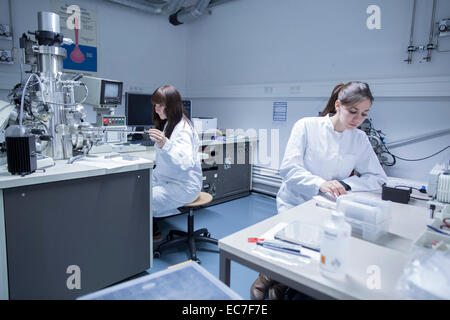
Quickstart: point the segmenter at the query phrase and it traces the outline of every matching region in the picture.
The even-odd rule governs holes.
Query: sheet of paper
[[[91,166],[108,169],[117,168],[133,164],[138,164],[151,162],[148,160],[143,158],[133,157],[132,158],[125,156],[125,158],[122,156],[110,158],[106,158],[109,156],[101,156],[99,157],[88,157],[81,160],[75,162],[74,164],[78,164]],[[125,160],[129,158],[131,160]]]
[[[260,238],[267,240],[282,241],[280,240],[276,240],[274,237],[277,232],[281,230],[289,224],[285,222],[281,222],[283,223],[279,223],[272,228],[270,229],[262,235],[261,236]],[[319,261],[320,259],[320,253],[313,250],[312,250],[302,247],[301,252],[301,253],[309,256],[314,260]]]

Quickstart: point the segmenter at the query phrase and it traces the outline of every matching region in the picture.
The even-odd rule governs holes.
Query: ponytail
[[[341,83],[334,88],[331,95],[325,108],[319,116],[325,116],[331,113],[333,114],[336,113],[336,109],[335,104],[337,100],[340,100],[342,104],[349,106],[354,105],[364,100],[369,99],[372,104],[374,99],[367,83],[355,81],[356,82],[348,82],[347,84]]]
[[[345,86],[344,83],[340,83],[334,88],[331,95],[325,108],[320,115],[321,116],[325,116],[331,113],[336,113],[335,103],[338,98],[339,93],[341,89]]]

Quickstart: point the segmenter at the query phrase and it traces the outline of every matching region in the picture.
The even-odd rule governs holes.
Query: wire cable
[[[25,96],[25,93],[27,89],[29,82],[30,81],[32,77],[34,77],[38,80],[42,94],[42,99],[45,105],[45,100],[42,88],[42,84],[40,79],[38,75],[34,73],[32,73],[27,80],[22,91],[22,94],[20,108],[19,123],[20,127],[22,127],[23,113],[23,108]]]
[[[428,159],[435,156],[440,153],[446,150],[446,149],[450,148],[450,145],[441,150],[429,156],[423,158],[415,159],[406,159],[393,154],[389,152],[394,157],[404,161],[420,161]]]
[[[428,201],[432,198],[424,199],[426,198],[419,198],[411,196],[409,197],[416,200],[427,201]]]
[[[430,158],[435,156],[449,148],[450,148],[450,145],[431,155],[422,158],[414,159],[408,159],[392,154],[384,142],[384,137],[381,135],[385,135],[380,131],[382,130],[376,130],[371,120],[369,118],[370,126],[370,134],[374,134],[376,136],[380,139],[382,143],[380,147],[381,151],[380,156],[383,154],[387,154],[391,156],[393,160],[391,163],[387,163],[386,161],[382,160],[383,165],[390,166],[392,166],[396,164],[396,159],[413,162],[414,161],[422,161]]]

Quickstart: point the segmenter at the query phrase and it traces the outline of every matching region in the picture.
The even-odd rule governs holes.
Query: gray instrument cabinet
[[[9,299],[71,299],[101,289],[142,272],[151,267],[150,200],[150,181],[151,169],[131,171],[7,188],[3,188],[3,200],[7,261]],[[81,288],[69,288],[70,276],[75,273],[70,266],[79,267],[79,282]]]
[[[202,152],[208,156],[207,158],[202,160],[203,182],[203,186],[202,191],[210,193],[213,197],[213,201],[208,206],[214,205],[249,195],[251,187],[251,178],[250,143],[247,141],[243,142],[232,142],[211,144],[202,146]]]

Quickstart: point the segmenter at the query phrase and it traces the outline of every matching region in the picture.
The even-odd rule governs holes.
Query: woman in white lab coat
[[[173,86],[168,85],[156,89],[151,98],[153,106],[153,121],[156,129],[149,129],[149,138],[155,142],[156,156],[156,166],[153,171],[152,188],[152,212],[154,217],[162,217],[172,215],[176,213],[175,209],[195,200],[201,191],[202,183],[202,174],[200,160],[198,155],[199,143],[199,138],[184,110],[180,94]],[[154,239],[158,240],[161,236],[154,219]]]
[[[386,175],[365,133],[357,128],[365,119],[374,100],[368,84],[360,82],[349,82],[335,87],[326,107],[319,117],[306,117],[297,121],[292,130],[280,169],[282,183],[277,196],[277,204],[278,212],[282,212],[309,200],[320,192],[336,197],[350,191],[367,191],[378,190],[387,179]],[[275,299],[283,296],[286,287],[276,283],[261,274],[251,287],[251,297],[257,299],[263,298],[268,288],[270,296]]]
[[[311,117],[303,118],[296,122],[291,133],[280,169],[280,174],[283,181],[277,196],[277,203],[278,213],[309,200],[320,192],[327,193],[335,197],[345,193],[349,190],[356,191],[362,191],[379,190],[387,178],[371,145],[365,133],[357,128],[365,120],[373,101],[373,97],[367,84],[359,82],[351,82],[336,86],[321,117]],[[353,170],[357,171],[357,175],[350,176]]]

